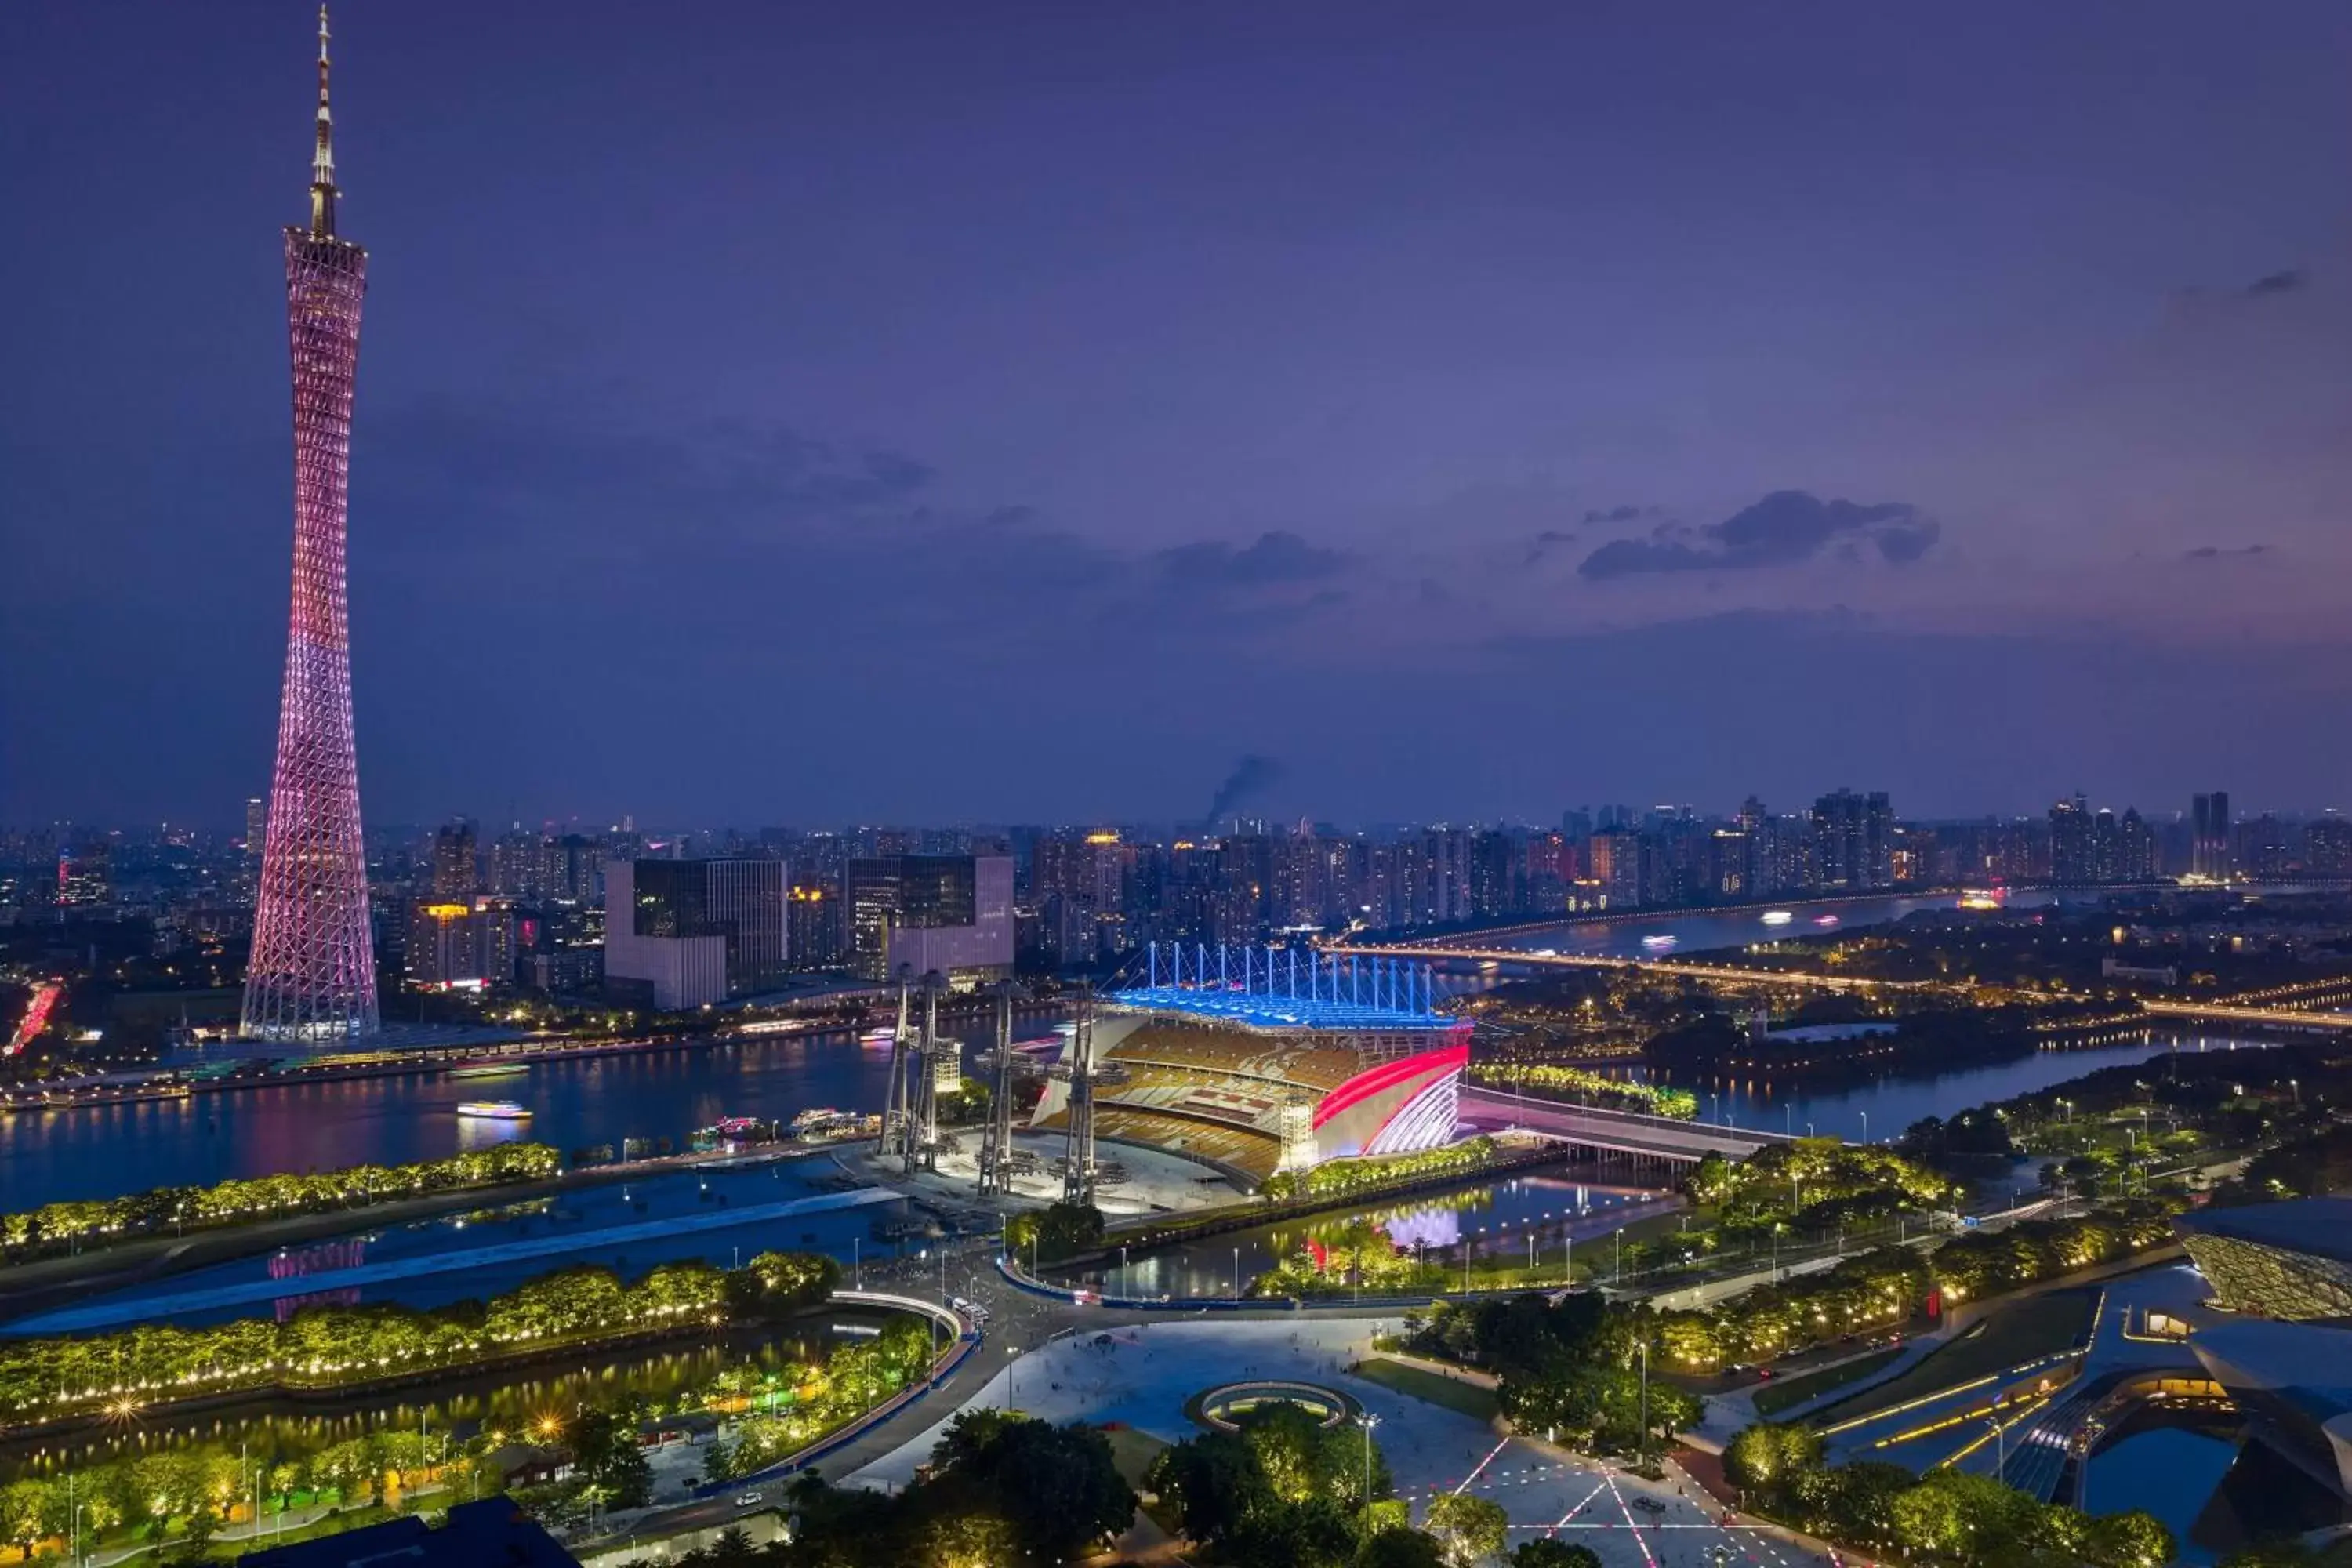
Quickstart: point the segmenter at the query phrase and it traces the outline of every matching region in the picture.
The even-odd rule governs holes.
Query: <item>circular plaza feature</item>
[[[1243,1420],[1255,1411],[1276,1405],[1289,1405],[1302,1410],[1325,1428],[1337,1426],[1359,1412],[1359,1404],[1342,1393],[1317,1384],[1284,1380],[1253,1380],[1221,1385],[1195,1396],[1187,1413],[1202,1425],[1224,1432],[1237,1431]]]

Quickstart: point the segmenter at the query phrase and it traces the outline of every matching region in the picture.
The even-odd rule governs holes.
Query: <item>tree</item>
[[[2177,1546],[2171,1531],[2163,1522],[2144,1511],[2134,1510],[2096,1517],[2090,1522],[2089,1558],[2101,1568],[2153,1568],[2172,1560]]]
[[[1438,1496],[1429,1506],[1425,1521],[1428,1532],[1435,1538],[1452,1568],[1467,1568],[1483,1558],[1499,1553],[1507,1541],[1509,1520],[1506,1509],[1491,1500],[1460,1492]]]
[[[1356,1560],[1356,1568],[1444,1568],[1445,1560],[1436,1541],[1425,1532],[1406,1528],[1387,1528],[1375,1532],[1362,1544]],[[1599,1568],[1597,1558],[1591,1568]]]
[[[1509,1553],[1510,1568],[1602,1568],[1598,1554],[1585,1545],[1564,1542],[1550,1537],[1536,1537],[1520,1544]]]
[[[1009,1250],[1017,1262],[1034,1254],[1039,1264],[1054,1262],[1085,1252],[1098,1250],[1103,1244],[1104,1216],[1095,1205],[1056,1202],[1043,1211],[1033,1211],[1013,1216],[1004,1228]]]
[[[1794,1486],[1801,1476],[1820,1467],[1823,1443],[1820,1434],[1801,1426],[1759,1422],[1740,1430],[1727,1446],[1723,1455],[1726,1475],[1744,1491],[1773,1497]]]
[[[627,1509],[644,1506],[651,1500],[652,1477],[650,1466],[637,1442],[635,1421],[621,1414],[593,1407],[577,1417],[568,1439],[576,1468],[608,1509]]]
[[[968,1486],[1004,1518],[1027,1553],[1055,1563],[1077,1553],[1079,1549],[1126,1529],[1133,1518],[1137,1497],[1118,1472],[1108,1443],[1098,1431],[1024,1418],[1006,1423],[942,1479]]]
[[[1242,1436],[1216,1431],[1174,1445],[1156,1458],[1147,1479],[1151,1489],[1173,1510],[1179,1529],[1192,1541],[1221,1547],[1237,1536],[1247,1519],[1276,1500],[1253,1452]]]
[[[1007,1410],[984,1406],[966,1410],[955,1415],[932,1448],[931,1462],[937,1471],[976,1462],[988,1445],[1024,1418]]]

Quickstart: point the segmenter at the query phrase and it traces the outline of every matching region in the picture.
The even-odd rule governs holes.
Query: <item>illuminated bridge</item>
[[[2273,1027],[2336,1032],[2352,1030],[2352,1013],[2300,1010],[2287,1007],[2252,1005],[2228,1002],[2179,1002],[2143,998],[2141,1003],[2146,1011],[2157,1016],[2257,1024]]]
[[[1458,1112],[1464,1121],[1486,1131],[1517,1129],[1580,1149],[1673,1163],[1694,1163],[1711,1152],[1737,1161],[1789,1139],[1783,1134],[1732,1126],[1675,1120],[1515,1094],[1488,1086],[1465,1085],[1458,1095]]]
[[[1402,946],[1330,946],[1319,951],[1336,956],[1496,963],[1537,968],[1573,968],[1630,970],[1728,984],[1863,992],[1929,988],[1927,983],[1877,980],[1861,977],[1755,969],[1693,962],[1604,955],[1563,953],[1512,949],[1485,949],[1465,945],[1431,944]]]

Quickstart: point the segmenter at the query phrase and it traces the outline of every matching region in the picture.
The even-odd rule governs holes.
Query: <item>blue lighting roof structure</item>
[[[1367,1032],[1442,1032],[1462,1026],[1465,1020],[1433,1011],[1430,966],[1376,957],[1342,959],[1303,948],[1214,947],[1154,942],[1150,947],[1146,984],[1111,992],[1104,1000],[1123,1008],[1183,1015],[1249,1027]]]
[[[1362,1031],[1443,1031],[1463,1026],[1465,1020],[1450,1016],[1324,1000],[1187,986],[1144,987],[1111,993],[1104,998],[1109,1005],[1134,1009],[1182,1014],[1258,1027],[1293,1027]]]

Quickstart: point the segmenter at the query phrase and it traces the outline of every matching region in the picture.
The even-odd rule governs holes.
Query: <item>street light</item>
[[[1357,1419],[1364,1433],[1364,1465],[1363,1506],[1368,1520],[1370,1502],[1371,1461],[1373,1451],[1372,1431],[1380,1423],[1381,1418],[1368,1410],[1359,1415]]]
[[[1863,1130],[1863,1142],[1866,1146],[1871,1142],[1868,1131],[1868,1114],[1866,1110],[1860,1111]]]

